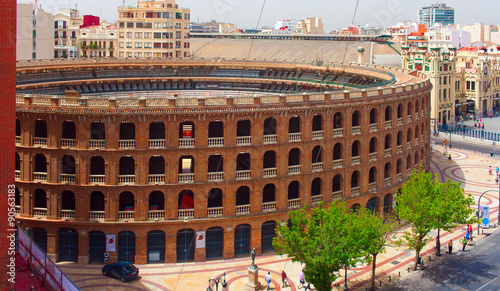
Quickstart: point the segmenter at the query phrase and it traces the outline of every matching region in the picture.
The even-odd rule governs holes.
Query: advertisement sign
[[[116,252],[116,235],[114,234],[107,234],[106,237],[106,252]]]
[[[205,248],[206,239],[205,239],[206,234],[205,231],[197,231],[196,234],[196,248]]]
[[[490,223],[489,216],[489,206],[485,205],[480,205],[479,209],[480,227],[483,228],[489,228],[489,221]]]

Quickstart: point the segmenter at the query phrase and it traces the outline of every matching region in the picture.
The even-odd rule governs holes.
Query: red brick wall
[[[16,1],[12,0],[6,0],[2,2],[2,9],[0,9],[0,25],[3,29],[0,35],[0,133],[0,149],[2,152],[0,159],[0,249],[7,250],[10,242],[7,236],[9,234],[6,229],[11,228],[7,224],[7,211],[8,185],[14,185],[14,160],[15,150],[14,146],[15,112],[15,88],[16,44]],[[0,256],[0,274],[4,279],[0,280],[0,290],[8,290],[13,288],[13,284],[9,283],[6,279],[11,277],[6,277],[10,256],[3,250]]]

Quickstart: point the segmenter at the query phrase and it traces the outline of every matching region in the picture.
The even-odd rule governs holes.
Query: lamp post
[[[343,290],[346,291],[348,291],[347,280],[347,265],[345,268],[345,275],[344,286]]]
[[[497,190],[488,190],[484,192],[483,192],[479,198],[478,201],[478,219],[479,217],[480,201],[483,195],[489,192],[497,192]],[[499,210],[500,208],[500,184],[499,187],[499,191],[498,189],[499,197]],[[500,214],[499,212],[497,219],[497,223],[500,222]],[[478,220],[478,236],[479,234],[480,223]]]
[[[212,280],[215,283],[216,291],[218,291],[218,287],[219,283],[221,283],[222,289],[223,291],[226,290],[227,284],[226,280],[225,279],[225,273],[224,271],[223,277],[223,281],[221,281],[222,277],[222,276],[212,279],[209,278],[208,281],[209,281],[209,285],[206,290],[208,291],[212,291],[211,284]]]

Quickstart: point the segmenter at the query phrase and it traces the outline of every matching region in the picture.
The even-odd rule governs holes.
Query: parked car
[[[102,271],[103,275],[107,276],[111,276],[121,280],[123,282],[124,282],[135,279],[138,275],[140,270],[131,263],[127,261],[120,261],[122,262],[113,263],[105,265],[102,269]]]

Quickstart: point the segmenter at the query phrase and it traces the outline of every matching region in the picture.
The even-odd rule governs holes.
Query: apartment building
[[[53,35],[54,47],[54,53],[53,58],[78,58],[78,36],[80,27],[83,23],[83,18],[79,14],[79,10],[67,8],[69,9],[62,9],[55,14],[53,23],[54,31]]]
[[[32,4],[21,4],[17,3],[17,30],[16,59],[20,60],[37,59],[51,59],[54,55],[54,47],[53,43],[54,33],[54,16]]]
[[[137,1],[137,7],[118,7],[117,34],[118,32],[118,58],[181,58],[190,57],[190,9],[184,9],[179,7],[174,0],[154,0],[150,1]]]
[[[454,8],[446,6],[446,4],[441,3],[439,4],[435,4],[428,6],[419,8],[418,15],[419,23],[424,24],[432,28],[435,24],[448,25],[453,25],[455,16],[454,12]]]
[[[80,45],[79,48],[79,57],[83,58],[92,57],[90,58],[112,57],[116,57],[117,32],[117,28],[116,26],[106,22],[102,22],[98,25],[94,25],[83,28],[81,28],[78,36]]]
[[[321,18],[318,18],[314,17],[312,18],[307,18],[304,20],[297,21],[296,32],[296,33],[301,34],[323,34],[323,26]]]

